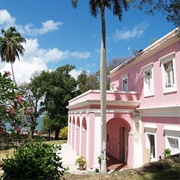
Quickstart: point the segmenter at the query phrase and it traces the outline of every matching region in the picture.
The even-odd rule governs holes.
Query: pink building
[[[106,126],[107,136],[107,153],[124,162],[130,167],[138,167],[148,162],[159,160],[163,155],[164,149],[169,148],[172,154],[180,153],[180,43],[179,39],[176,35],[176,29],[163,37],[139,53],[139,54],[112,70],[108,76],[110,79],[110,85],[111,89],[107,92],[107,105],[106,114],[107,122]],[[69,101],[68,110],[69,108],[68,131],[68,143],[77,154],[86,157],[88,168],[99,168],[98,157],[101,151],[101,129],[100,106],[100,90],[90,90]]]

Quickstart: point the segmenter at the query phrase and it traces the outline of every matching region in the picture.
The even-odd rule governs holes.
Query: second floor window
[[[173,62],[171,61],[165,64],[164,65],[166,76],[166,87],[169,87],[174,85],[174,75],[173,66]]]
[[[146,88],[147,90],[151,90],[152,88],[152,72],[151,71],[147,71],[146,73],[145,71],[145,78]]]
[[[174,92],[177,91],[176,84],[176,79],[175,66],[176,68],[175,63],[175,52],[171,52],[173,53],[170,53],[164,56],[159,59],[161,63],[162,75],[163,90],[163,94],[164,93]]]
[[[142,67],[142,69],[144,77],[144,95],[145,97],[154,95],[154,89],[153,74],[153,63],[149,63],[151,64],[147,64],[146,66]]]
[[[122,91],[126,91],[127,92],[129,90],[128,85],[128,75],[126,75],[122,77]]]

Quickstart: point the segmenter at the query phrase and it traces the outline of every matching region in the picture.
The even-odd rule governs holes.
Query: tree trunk
[[[15,84],[17,85],[16,80],[15,82],[15,77],[14,72],[13,63],[11,63],[11,68],[12,74],[12,78]]]
[[[60,128],[59,128],[55,130],[55,140],[58,140],[59,138],[59,136]]]
[[[101,172],[102,174],[106,174],[107,172],[106,155],[106,91],[107,87],[106,82],[107,75],[106,70],[106,35],[105,18],[105,8],[103,5],[101,8],[101,18],[102,32],[101,45],[100,70],[100,86],[101,108]]]

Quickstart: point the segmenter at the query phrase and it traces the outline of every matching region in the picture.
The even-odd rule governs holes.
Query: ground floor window
[[[155,158],[155,136],[151,134],[148,134],[148,136],[150,147],[151,158]]]
[[[156,145],[157,147],[156,142],[156,128],[149,127],[145,127],[146,135],[146,148],[148,152],[148,158],[150,161],[154,161],[158,158],[156,158],[157,154],[156,156],[156,149],[157,149]]]
[[[168,137],[168,140],[169,146],[171,150],[171,154],[175,154],[179,152],[179,144],[178,139],[174,138],[172,138]]]
[[[178,131],[172,130],[168,130],[166,127],[165,130],[165,134],[166,144],[166,148],[169,148],[171,151],[171,155],[175,154],[180,153],[180,144],[179,146],[180,142],[180,132]],[[174,128],[175,130],[175,127]]]

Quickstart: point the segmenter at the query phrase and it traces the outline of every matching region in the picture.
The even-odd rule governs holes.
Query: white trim
[[[136,109],[140,112],[141,116],[159,117],[180,117],[180,105],[176,106],[168,106],[154,107],[138,108]]]
[[[165,133],[165,138],[166,148],[169,148],[171,151],[172,156],[174,154],[180,153],[180,139],[179,132],[177,131],[166,130]],[[170,143],[169,140],[170,139],[176,139],[178,142],[178,148],[173,148]]]
[[[145,124],[144,127],[145,128],[157,129],[157,126],[154,124]]]
[[[174,126],[166,125],[163,129],[163,130],[174,131],[180,131],[180,125],[176,126]]]
[[[143,75],[144,92],[144,97],[146,97],[153,96],[154,94],[154,76],[153,67],[153,63],[151,63],[147,64],[148,65],[142,67]],[[146,82],[147,78],[147,73],[151,73],[151,78],[149,79],[150,81],[150,89],[148,89],[148,83]]]
[[[150,145],[150,141],[148,135],[154,135],[154,139],[155,149],[155,157],[153,158],[150,157],[150,161],[152,162],[157,160],[157,140],[156,133],[156,129],[152,128],[147,128],[145,133],[146,135],[146,142],[145,146],[147,149],[151,149]]]
[[[153,62],[150,63],[146,65],[141,68],[143,72],[144,71],[148,71],[151,70],[153,66]]]
[[[106,105],[121,106],[130,106],[134,108],[138,107],[140,105],[140,101],[126,100],[107,100],[106,103]],[[96,105],[100,105],[100,100],[92,100],[88,99],[90,100],[85,100],[81,102],[78,102],[74,104],[67,106],[65,107],[70,110],[70,109],[75,108],[80,108],[86,106],[93,105],[91,104]]]
[[[128,78],[128,74],[126,74],[121,77],[122,91],[126,91],[125,92],[129,91],[129,85]],[[128,89],[124,89],[124,84],[124,81],[127,80],[127,85],[126,86],[128,87],[125,87],[126,88]]]
[[[172,56],[175,56],[175,52],[172,52],[158,59],[164,64],[165,63],[166,63],[172,59]]]
[[[163,92],[164,94],[172,92],[176,92],[177,91],[176,76],[176,72],[175,57],[175,52],[172,52],[160,58],[159,59],[160,63],[161,61],[162,78],[163,88]],[[166,71],[164,65],[172,61],[173,66],[173,70],[174,84],[172,86],[168,87],[166,85]]]
[[[83,113],[81,114],[87,113],[94,112],[92,113],[100,114],[101,112],[101,110],[99,109],[92,109],[88,108],[90,109],[86,109],[74,110],[69,110],[69,115],[78,114]],[[133,113],[134,111],[134,109],[106,109],[106,113],[125,113],[125,114],[129,113]]]

